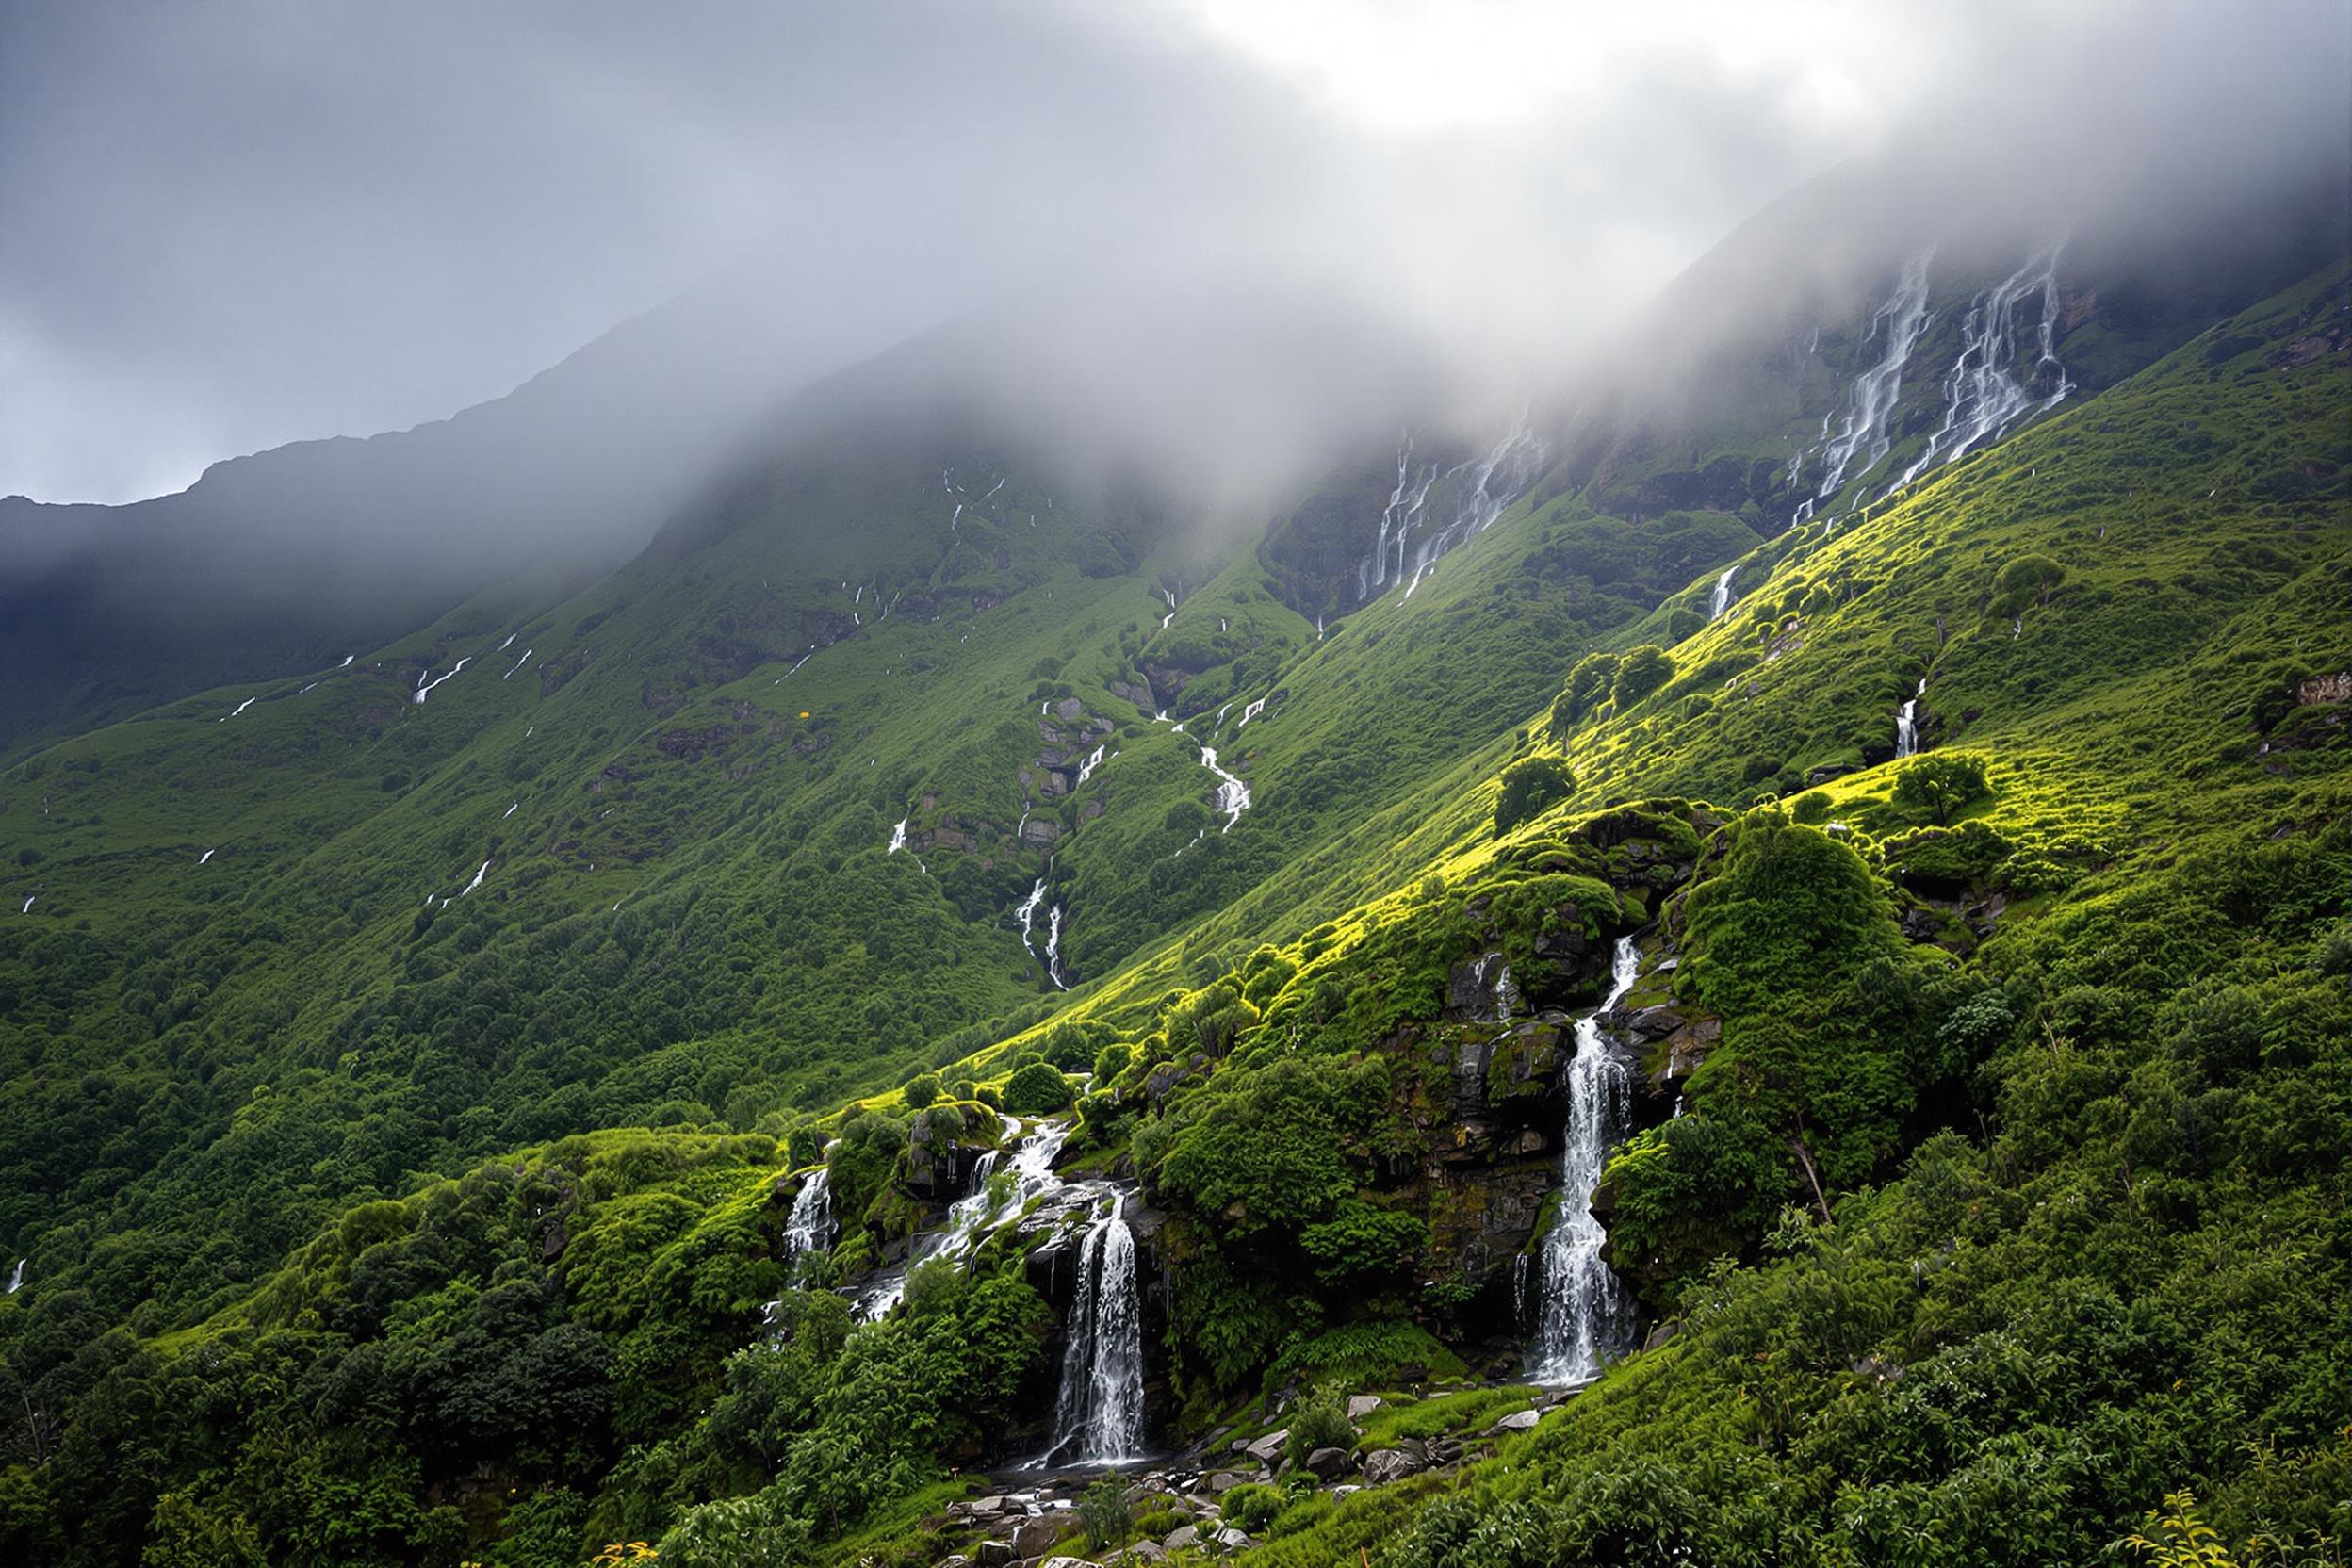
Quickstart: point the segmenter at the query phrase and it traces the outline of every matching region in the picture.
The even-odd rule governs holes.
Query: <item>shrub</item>
[[[908,1109],[918,1111],[924,1110],[939,1101],[942,1092],[939,1078],[935,1073],[923,1073],[910,1080],[902,1089],[902,1100]]]
[[[1620,661],[1616,654],[1595,653],[1587,656],[1574,666],[1549,714],[1549,728],[1555,739],[1562,739],[1608,696],[1615,680]]]
[[[1645,644],[1627,652],[1617,669],[1612,691],[1613,698],[1620,712],[1664,686],[1673,678],[1676,668],[1673,659],[1663,648]]]
[[[1992,794],[1983,761],[1968,755],[1941,752],[1911,760],[1897,775],[1892,798],[1895,805],[1907,809],[1925,811],[1938,825],[1948,824],[1952,814],[1967,805]]]
[[[1135,1529],[1134,1514],[1126,1482],[1117,1475],[1105,1475],[1096,1479],[1079,1498],[1076,1511],[1090,1547],[1098,1549],[1121,1544]]]
[[[1289,1500],[1284,1494],[1273,1486],[1252,1482],[1232,1487],[1219,1499],[1223,1518],[1233,1526],[1253,1535],[1260,1534],[1287,1505]]]
[[[1003,1087],[1003,1109],[1017,1115],[1040,1116],[1067,1110],[1075,1099],[1072,1087],[1061,1071],[1045,1062],[1032,1062],[1018,1070]]]
[[[1334,1446],[1352,1453],[1358,1437],[1347,1413],[1347,1393],[1344,1385],[1333,1380],[1316,1385],[1300,1400],[1292,1416],[1286,1446],[1287,1455],[1294,1463],[1302,1463],[1314,1451]]]
[[[1512,763],[1502,775],[1502,787],[1495,806],[1494,831],[1498,838],[1572,794],[1576,778],[1563,758],[1538,756]]]
[[[1995,579],[1993,608],[2003,615],[2013,615],[2023,610],[2028,603],[2036,600],[2047,607],[2054,591],[2065,580],[2066,569],[2060,563],[2045,555],[2031,554],[2012,560],[2002,567]]]

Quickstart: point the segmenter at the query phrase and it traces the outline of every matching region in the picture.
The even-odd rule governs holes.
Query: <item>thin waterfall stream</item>
[[[1606,1359],[1621,1348],[1631,1324],[1631,1300],[1623,1284],[1600,1258],[1608,1234],[1588,1205],[1609,1153],[1630,1128],[1631,1086],[1625,1067],[1609,1047],[1602,1021],[1631,988],[1639,974],[1640,954],[1630,938],[1620,938],[1614,948],[1611,987],[1601,1005],[1575,1023],[1576,1052],[1567,1070],[1569,1115],[1563,1131],[1559,1214],[1544,1240],[1535,1340],[1529,1356],[1533,1380],[1545,1385],[1579,1385],[1597,1377]]]

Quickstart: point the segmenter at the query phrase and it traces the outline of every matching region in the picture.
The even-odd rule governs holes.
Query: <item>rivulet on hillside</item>
[[[1832,270],[1789,265],[1863,190],[1852,172],[1805,189],[1735,234],[1551,396],[1470,417],[1401,347],[1364,342],[1328,384],[1330,462],[1257,512],[1001,388],[1018,333],[1004,319],[950,322],[773,403],[628,563],[604,574],[518,556],[275,636],[241,628],[58,674],[0,779],[1,1555],[77,1564],[1149,1564],[1168,1560],[1454,1568],[1587,1564],[2340,1563],[2352,1530],[2352,1282],[2344,1214],[2352,1136],[2352,277],[2330,192],[2255,195],[2174,243],[1874,222]],[[458,597],[388,641],[308,659],[318,635]],[[1323,344],[1344,317],[1270,314],[1265,341]],[[188,659],[274,671],[302,669],[195,690]]]

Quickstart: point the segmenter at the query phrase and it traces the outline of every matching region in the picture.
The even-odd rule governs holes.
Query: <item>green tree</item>
[[[1619,657],[1612,653],[1588,654],[1573,667],[1549,713],[1549,728],[1555,740],[1562,740],[1609,695],[1618,672]]]
[[[1577,780],[1564,758],[1538,755],[1516,761],[1505,769],[1495,808],[1494,833],[1499,838],[1573,793]]]
[[[2046,607],[2067,575],[2063,564],[2049,556],[2031,554],[2009,560],[1997,574],[1994,584],[1994,609],[2002,614],[2015,616],[2030,602],[2037,601]]]
[[[1019,1069],[1004,1085],[1003,1094],[1004,1109],[1018,1115],[1036,1116],[1048,1115],[1067,1110],[1073,1102],[1074,1091],[1064,1074],[1048,1062],[1031,1062]]]
[[[1663,649],[1653,645],[1643,645],[1628,651],[1617,668],[1611,694],[1620,713],[1664,686],[1674,677],[1676,667],[1672,656]]]
[[[1948,825],[1953,813],[1975,801],[1988,797],[1991,792],[1983,760],[1964,753],[1938,751],[1908,760],[1897,774],[1892,798],[1897,807],[1927,812],[1937,825]]]
[[[936,1073],[923,1073],[908,1081],[902,1089],[902,1100],[908,1109],[921,1112],[938,1102],[942,1091],[940,1081]]]

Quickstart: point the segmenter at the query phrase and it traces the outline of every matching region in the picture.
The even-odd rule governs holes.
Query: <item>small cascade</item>
[[[1736,564],[1723,571],[1715,581],[1709,599],[1708,617],[1710,621],[1722,618],[1732,603],[1731,583],[1738,567]]]
[[[1500,966],[1494,987],[1497,1023],[1507,1024],[1511,1021],[1516,990],[1508,962],[1504,961]]]
[[[1614,950],[1611,988],[1600,1006],[1575,1025],[1576,1052],[1567,1072],[1570,1106],[1562,1139],[1560,1211],[1544,1241],[1539,1320],[1530,1357],[1533,1380],[1541,1384],[1577,1385],[1598,1377],[1604,1359],[1621,1347],[1629,1323],[1629,1299],[1624,1286],[1599,1257],[1608,1233],[1588,1205],[1609,1153],[1629,1128],[1631,1087],[1625,1069],[1604,1039],[1602,1018],[1628,993],[1639,974],[1640,954],[1630,938],[1619,938]]]
[[[1046,879],[1041,875],[1034,885],[1030,894],[1015,910],[1015,916],[1020,925],[1023,945],[1033,957],[1037,956],[1033,943],[1034,924],[1037,914],[1045,898],[1047,888]]]
[[[2001,436],[2018,421],[2053,407],[2075,390],[2055,352],[2055,334],[2061,306],[2055,276],[2062,242],[2034,253],[2016,273],[1975,298],[1962,325],[1962,348],[1944,382],[1947,411],[1919,456],[1896,483],[1897,488]],[[2019,309],[2030,298],[2038,302],[2034,364],[2019,372],[2017,346]],[[2046,396],[2034,388],[2048,386]]]
[[[1269,699],[1262,697],[1254,700],[1245,706],[1236,728],[1244,727],[1264,711]]]
[[[1068,990],[1070,987],[1063,971],[1059,950],[1065,923],[1066,908],[1056,904],[1049,911],[1049,929],[1045,956],[1048,977],[1058,989]]]
[[[1229,831],[1251,803],[1251,792],[1238,776],[1220,767],[1216,748],[1201,747],[1200,764],[1219,779],[1215,800],[1215,809],[1227,818],[1222,831]]]
[[[1358,568],[1358,599],[1366,602],[1390,584],[1402,582],[1408,598],[1438,559],[1485,531],[1530,486],[1550,457],[1549,447],[1531,433],[1524,410],[1519,419],[1495,445],[1478,456],[1448,467],[1437,461],[1416,466],[1410,431],[1399,441],[1396,479],[1382,513],[1373,552]]]
[[[1896,726],[1895,758],[1901,759],[1912,757],[1918,752],[1917,717],[1917,706],[1926,688],[1926,678],[1922,677],[1913,697],[1903,704],[1898,712]]]
[[[950,1206],[944,1225],[917,1238],[906,1264],[874,1279],[855,1300],[853,1311],[861,1321],[875,1321],[894,1309],[904,1300],[906,1278],[917,1266],[935,1260],[961,1263],[998,1227],[1021,1217],[1031,1200],[1064,1185],[1052,1168],[1071,1130],[1069,1123],[1042,1123],[1021,1140],[1013,1150],[1009,1183],[1001,1191],[993,1182],[1000,1153],[990,1150],[976,1163],[969,1192]],[[1020,1123],[1007,1118],[1006,1132],[1017,1130]]]
[[[1106,758],[1107,743],[1095,749],[1081,764],[1076,776],[1076,785],[1083,785]]]
[[[28,1259],[21,1258],[14,1265],[7,1288],[7,1294],[12,1296],[22,1289]]]
[[[894,825],[886,852],[892,855],[906,848],[909,818],[902,818]]]
[[[1067,1332],[1052,1444],[1039,1463],[1124,1464],[1143,1458],[1143,1354],[1135,1245],[1133,1232],[1123,1217],[1124,1196],[1108,1190],[1102,1214],[1090,1224],[1079,1244],[1078,1276]]]
[[[1820,453],[1823,477],[1813,493],[1817,500],[1834,497],[1851,474],[1859,476],[1884,459],[1891,448],[1890,419],[1900,397],[1903,372],[1928,319],[1928,271],[1935,249],[1931,246],[1906,262],[1893,292],[1874,315],[1866,343],[1877,336],[1883,324],[1886,341],[1878,362],[1855,376],[1845,418],[1837,435],[1827,438]],[[1800,468],[1809,454],[1800,454]]]
[[[829,1169],[820,1166],[803,1184],[788,1217],[785,1233],[785,1263],[788,1269],[803,1258],[830,1250],[836,1227],[829,1187]]]

